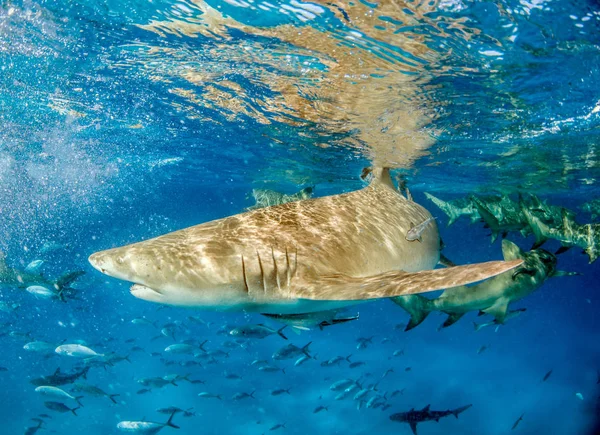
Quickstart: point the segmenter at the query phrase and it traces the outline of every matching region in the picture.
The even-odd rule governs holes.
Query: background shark
[[[507,315],[509,304],[525,297],[540,287],[549,277],[565,275],[565,273],[556,270],[556,257],[542,248],[525,253],[515,244],[507,240],[503,240],[502,249],[505,260],[523,259],[523,264],[513,271],[501,274],[484,282],[470,287],[464,286],[447,289],[439,298],[429,299],[419,295],[400,296],[391,299],[405,310],[412,316],[405,330],[410,330],[421,323],[431,311],[440,311],[448,314],[448,319],[444,322],[443,327],[449,326],[456,322],[466,313],[472,311],[482,311],[495,317],[495,322],[499,324],[503,323]]]
[[[536,237],[536,245],[540,245],[550,238],[557,240],[562,243],[563,247],[570,248],[568,247],[577,246],[582,248],[589,258],[589,263],[593,263],[597,259],[600,254],[600,223],[593,223],[581,225],[577,223],[572,215],[565,209],[562,210],[562,227],[553,227],[545,223],[534,215],[528,210],[524,208],[524,213]]]
[[[407,423],[409,424],[414,435],[417,435],[417,424],[426,421],[434,421],[438,422],[442,418],[453,414],[457,418],[463,412],[470,408],[470,404],[453,410],[439,411],[434,411],[430,410],[430,405],[428,405],[421,410],[416,410],[412,409],[407,412],[391,414],[390,419],[394,421]]]
[[[514,201],[507,195],[492,195],[480,196],[472,195],[447,202],[426,193],[426,197],[439,207],[449,218],[448,226],[452,225],[461,215],[469,216],[472,224],[480,219],[491,232],[492,243],[500,236],[505,237],[512,232],[517,232],[525,238],[534,231],[524,210],[527,210],[530,214],[551,227],[561,226],[562,220],[562,207],[557,207],[539,199],[536,195],[530,194],[524,196],[519,194],[518,201]],[[569,216],[574,218],[574,212],[567,210]],[[535,244],[534,248],[540,246],[543,241]]]

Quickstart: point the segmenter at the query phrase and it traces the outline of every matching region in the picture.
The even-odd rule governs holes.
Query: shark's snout
[[[88,260],[89,262],[94,268],[103,273],[106,273],[106,267],[107,259],[105,255],[104,256],[102,252],[98,252],[89,256]]]
[[[127,279],[126,275],[120,266],[124,263],[123,258],[108,251],[101,251],[91,255],[88,259],[89,263],[96,269],[102,273],[120,279]]]

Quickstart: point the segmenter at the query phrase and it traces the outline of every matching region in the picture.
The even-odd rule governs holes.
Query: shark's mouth
[[[165,296],[161,292],[143,285],[139,284],[134,284],[130,289],[130,293],[137,298],[144,300],[152,301],[157,302],[161,302]]]

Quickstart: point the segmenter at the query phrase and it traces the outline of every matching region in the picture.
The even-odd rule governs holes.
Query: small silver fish
[[[432,217],[425,220],[425,221],[418,225],[414,226],[407,232],[406,237],[405,237],[407,241],[414,241],[416,240],[420,242],[422,241],[421,238],[423,232],[429,224],[431,222],[437,218]]]

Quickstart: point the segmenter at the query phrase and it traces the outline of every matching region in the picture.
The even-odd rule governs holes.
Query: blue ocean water
[[[34,260],[44,260],[39,270],[51,282],[68,272],[83,270],[66,302],[25,291],[25,284],[1,276],[1,434],[33,433],[41,418],[41,433],[117,434],[119,421],[167,422],[169,415],[157,411],[174,405],[190,412],[172,417],[179,429],[163,427],[160,433],[199,434],[317,433],[321,434],[412,433],[409,424],[391,420],[390,415],[415,409],[448,410],[473,405],[461,414],[418,424],[418,434],[597,434],[600,358],[599,265],[575,247],[557,256],[559,269],[580,275],[551,278],[535,292],[510,306],[527,310],[515,319],[475,331],[472,323],[493,320],[470,312],[451,327],[437,330],[447,317],[434,312],[417,328],[404,332],[409,315],[387,299],[349,307],[347,313],[360,319],[338,325],[285,332],[288,342],[277,336],[237,341],[228,332],[240,325],[264,323],[277,330],[284,325],[255,313],[206,311],[158,305],[132,297],[128,283],[100,274],[86,261],[90,254],[238,213],[253,205],[252,189],[269,189],[290,194],[313,185],[315,198],[363,189],[362,167],[391,166],[393,177],[406,183],[414,199],[436,216],[447,257],[458,264],[502,259],[501,238],[491,243],[490,229],[465,217],[448,226],[448,218],[424,193],[449,201],[473,195],[537,195],[548,203],[575,211],[579,224],[595,221],[582,205],[599,197],[600,57],[600,10],[595,2],[537,1],[328,2],[112,0],[0,1],[0,246],[10,270],[23,271]],[[83,398],[76,414],[48,409],[32,381],[42,376],[79,372],[83,364],[92,365],[81,383],[98,387],[116,400],[78,390],[73,382],[59,387]],[[311,359],[296,367],[294,359],[274,362],[272,355],[289,342],[301,347],[309,343]],[[58,355],[53,348],[66,343],[82,343],[107,357],[88,360]],[[198,356],[169,354],[164,348],[190,340],[206,343]],[[340,400],[331,385],[350,378],[358,388]],[[506,237],[528,252],[535,239],[511,230]],[[187,377],[157,388],[143,385],[143,378],[174,379],[174,374]],[[49,343],[49,351],[29,351],[23,347],[34,340]],[[554,253],[561,245],[551,239],[542,247]],[[257,370],[266,364],[285,370],[270,372]],[[327,367],[321,364],[338,356],[344,359]],[[363,398],[353,399],[363,386],[368,391]],[[237,393],[252,393],[253,397],[234,399]],[[69,398],[64,405],[74,409],[78,403]],[[204,391],[221,398],[198,397]],[[105,362],[110,355],[128,358]]]

